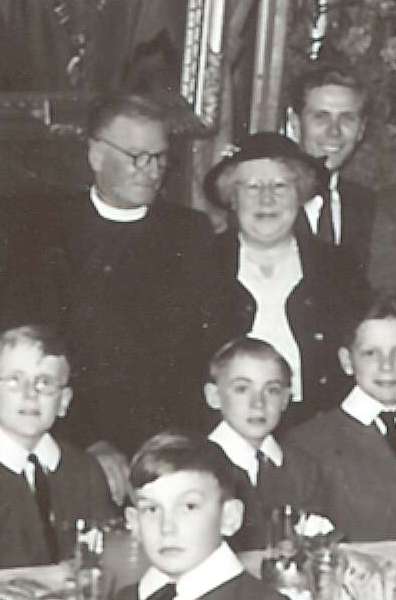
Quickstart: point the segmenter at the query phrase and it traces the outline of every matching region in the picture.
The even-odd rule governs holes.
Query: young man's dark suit
[[[284,597],[247,573],[243,572],[238,576],[231,579],[200,597],[203,600],[280,600]],[[138,591],[138,585],[136,584],[121,589],[116,595],[114,600],[139,600]]]
[[[337,528],[345,534],[347,541],[370,541],[396,538],[396,505],[394,501],[396,497],[396,455],[380,432],[375,424],[365,426],[339,408],[318,416],[288,433],[288,442],[304,450],[318,461],[322,469],[327,501],[327,512]]]
[[[338,186],[341,205],[341,240],[340,245],[347,249],[352,251],[359,265],[366,271],[368,265],[371,235],[376,208],[376,197],[374,191],[355,182],[347,181],[341,176]],[[298,220],[298,226],[301,232],[311,232],[311,228],[304,210],[301,210]]]
[[[58,315],[72,343],[76,368],[74,413],[64,421],[68,435],[86,445],[99,439],[106,439],[129,454],[148,436],[168,426],[184,425],[198,428],[203,404],[199,397],[199,382],[206,359],[204,340],[208,324],[203,301],[216,288],[210,279],[212,258],[211,251],[212,232],[205,216],[193,210],[170,204],[159,198],[143,219],[133,222],[117,222],[106,219],[98,214],[87,192],[70,197],[58,197],[55,219],[58,240],[48,252],[46,262],[55,297],[47,300],[58,309]],[[90,433],[80,428],[83,423],[90,426]]]
[[[308,233],[296,236],[302,265],[303,277],[287,299],[286,310],[289,323],[301,353],[304,402],[296,408],[292,403],[286,414],[286,421],[292,422],[294,417],[306,419],[320,409],[329,407],[341,400],[350,386],[339,365],[337,351],[340,344],[335,325],[355,294],[359,295],[366,287],[365,281],[353,258],[339,248],[335,248],[322,242]],[[222,285],[222,292],[224,299],[221,315],[218,315],[216,335],[220,338],[219,345],[232,338],[248,333],[253,325],[256,308],[256,302],[250,293],[238,280],[239,245],[238,234],[234,228],[216,237],[215,244],[215,255]],[[299,414],[293,415],[295,407]]]

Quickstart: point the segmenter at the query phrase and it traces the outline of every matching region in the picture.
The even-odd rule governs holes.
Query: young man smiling
[[[351,158],[362,140],[365,132],[369,100],[367,90],[356,74],[349,66],[329,63],[315,63],[308,68],[295,83],[293,88],[291,122],[294,137],[304,151],[316,158],[323,158],[330,173],[329,188],[306,202],[305,207],[306,221],[313,233],[337,245],[347,245],[352,248],[360,263],[364,266],[367,261],[367,256],[375,204],[373,192],[357,183],[346,181],[342,175],[342,169]],[[327,219],[327,229],[321,225]]]

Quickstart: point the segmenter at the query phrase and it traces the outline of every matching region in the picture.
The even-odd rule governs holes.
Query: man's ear
[[[95,140],[89,140],[88,145],[88,158],[91,168],[94,172],[98,172],[102,169],[103,155],[103,151],[101,143]]]
[[[72,400],[73,392],[71,387],[64,387],[61,392],[61,398],[58,410],[57,416],[61,418],[66,416],[71,400]]]
[[[126,522],[126,526],[128,530],[132,532],[134,539],[140,541],[140,530],[138,518],[138,512],[136,508],[132,506],[127,506],[124,511],[124,517]]]
[[[223,505],[221,523],[221,533],[223,536],[230,537],[234,535],[240,528],[242,524],[244,512],[244,506],[243,502],[239,499],[234,498],[225,501]]]
[[[343,369],[346,374],[350,376],[354,374],[354,371],[351,359],[351,357],[349,349],[345,347],[341,347],[338,352],[338,354],[339,360]]]
[[[301,127],[300,118],[298,114],[289,106],[287,113],[287,130],[288,128],[287,134],[292,140],[299,144],[301,141]]]
[[[221,407],[221,399],[219,394],[218,387],[215,383],[209,382],[205,384],[204,389],[205,396],[207,405],[211,408],[218,411]]]

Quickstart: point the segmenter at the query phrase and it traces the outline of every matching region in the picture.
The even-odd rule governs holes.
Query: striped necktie
[[[51,518],[51,503],[49,483],[47,475],[45,474],[37,457],[35,454],[29,454],[28,459],[34,466],[34,493],[41,518],[43,527],[43,531],[47,546],[49,559],[51,563],[55,563],[59,561],[59,552],[55,529],[54,529]]]

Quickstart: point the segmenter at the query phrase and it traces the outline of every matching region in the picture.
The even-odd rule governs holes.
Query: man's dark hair
[[[276,361],[280,368],[283,376],[285,385],[291,386],[292,371],[290,365],[282,355],[270,344],[262,340],[245,336],[233,339],[225,344],[215,353],[210,362],[209,367],[209,374],[211,382],[216,383],[220,373],[234,358],[246,356],[263,360],[271,359]]]
[[[362,116],[367,116],[369,104],[369,95],[368,90],[363,81],[353,68],[349,64],[343,63],[338,64],[328,62],[320,63],[319,61],[309,65],[295,81],[292,87],[290,95],[290,103],[296,114],[301,114],[304,107],[307,94],[312,89],[329,85],[335,85],[347,87],[356,92],[362,98]]]
[[[205,436],[169,431],[164,431],[147,440],[133,457],[130,470],[130,481],[134,490],[140,489],[145,485],[154,481],[161,476],[182,471],[194,471],[211,474],[217,481],[222,491],[222,496],[224,500],[235,497],[235,483],[232,466],[228,458],[218,445],[208,440]]]
[[[115,95],[96,98],[93,102],[88,116],[87,127],[87,133],[88,137],[94,138],[100,134],[118,116],[124,116],[130,118],[137,118],[161,122],[169,129],[168,116],[166,107],[153,96],[149,94],[117,94]]]

